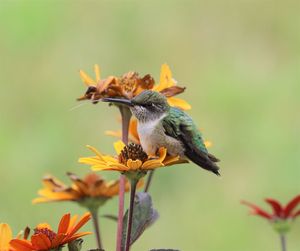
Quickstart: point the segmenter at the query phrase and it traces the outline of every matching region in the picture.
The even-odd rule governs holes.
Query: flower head
[[[58,201],[77,201],[80,205],[88,207],[93,206],[98,206],[104,203],[108,199],[118,195],[119,191],[119,180],[107,182],[100,176],[95,173],[91,173],[87,175],[82,179],[76,175],[72,173],[67,173],[72,182],[72,186],[67,186],[56,178],[52,176],[46,176],[42,181],[44,188],[38,191],[38,192],[41,197],[34,199],[32,203],[38,203]],[[127,180],[125,189],[129,192],[129,183]]]
[[[91,217],[91,216],[88,212],[81,217],[77,223],[76,223],[78,216],[76,215],[71,218],[70,214],[65,214],[61,219],[58,228],[57,232],[53,231],[49,225],[50,224],[44,223],[40,224],[35,228],[30,240],[20,239],[14,239],[10,241],[10,244],[15,251],[45,251],[49,250],[56,249],[85,235],[91,234],[91,232],[87,232],[77,233],[78,231]]]
[[[91,165],[92,170],[96,171],[109,170],[118,171],[125,174],[128,174],[132,172],[138,172],[146,174],[147,171],[155,169],[161,167],[179,163],[186,162],[177,156],[167,156],[167,150],[164,148],[160,148],[158,152],[158,156],[154,157],[150,157],[145,153],[140,145],[132,143],[126,146],[122,141],[119,141],[114,144],[117,155],[116,157],[104,155],[97,150],[93,147],[87,146],[90,150],[96,154],[96,156],[81,158],[79,160],[80,163]]]
[[[274,199],[269,198],[265,199],[265,202],[271,206],[272,210],[272,212],[268,212],[264,210],[259,207],[258,206],[246,201],[242,201],[242,205],[243,204],[251,208],[251,212],[249,212],[253,215],[256,215],[268,220],[273,224],[275,230],[279,232],[287,232],[290,228],[290,222],[295,219],[300,215],[300,209],[296,210],[297,207],[300,203],[300,195],[299,195],[295,197],[289,202],[284,206],[281,203]]]
[[[95,80],[88,76],[85,72],[81,70],[80,73],[82,80],[88,87],[86,93],[81,97],[77,100],[90,100],[94,103],[97,103],[101,98],[108,97],[122,97],[127,99],[131,99],[145,90],[154,90],[160,92],[166,96],[170,105],[175,106],[182,109],[191,109],[190,105],[185,101],[181,99],[172,97],[184,92],[185,88],[176,85],[176,81],[172,78],[172,74],[170,69],[168,65],[164,64],[161,69],[160,80],[159,84],[155,85],[155,81],[149,73],[141,78],[137,72],[129,72],[120,77],[111,76],[105,79],[101,80],[100,77],[100,69],[98,65],[95,65],[94,69],[96,78]]]

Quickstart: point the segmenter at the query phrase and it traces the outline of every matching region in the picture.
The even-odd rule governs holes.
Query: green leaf
[[[130,245],[132,245],[142,234],[145,230],[147,228],[151,226],[158,218],[158,212],[152,206],[152,201],[151,197],[148,193],[140,192],[136,194],[134,203],[133,218],[131,236]],[[127,228],[128,210],[127,210],[124,216],[123,221],[123,225],[122,244],[121,246],[123,251],[125,249],[126,235]]]
[[[118,216],[109,214],[104,214],[106,215],[101,215],[101,217],[109,219],[117,222],[118,220]]]

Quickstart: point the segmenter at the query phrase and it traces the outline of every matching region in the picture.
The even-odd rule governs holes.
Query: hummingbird
[[[137,128],[142,148],[149,156],[154,156],[160,147],[165,147],[169,155],[174,156],[178,156],[188,159],[202,168],[212,172],[217,175],[220,175],[219,168],[216,163],[219,161],[214,155],[210,154],[206,148],[200,132],[191,117],[183,111],[168,104],[167,99],[164,95],[158,92],[150,90],[146,90],[131,99],[113,98],[103,98],[102,101],[128,106],[133,115],[135,116],[138,122]]]

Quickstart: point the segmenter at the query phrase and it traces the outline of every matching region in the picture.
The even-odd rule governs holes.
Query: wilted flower
[[[60,221],[57,232],[54,232],[49,225],[50,224],[44,223],[40,224],[35,228],[30,240],[20,239],[14,239],[10,241],[11,247],[16,251],[45,251],[49,250],[58,249],[64,245],[73,241],[81,237],[92,233],[88,232],[77,233],[80,228],[91,218],[91,214],[87,213],[82,216],[76,224],[78,216],[76,215],[71,218],[69,213],[63,216]]]
[[[295,197],[285,206],[284,206],[277,201],[277,200],[269,198],[265,199],[265,202],[269,204],[272,208],[272,212],[270,213],[251,203],[246,201],[242,201],[242,205],[243,204],[251,208],[251,212],[249,212],[253,215],[256,215],[268,220],[273,224],[275,230],[280,233],[284,233],[290,230],[291,222],[295,219],[300,215],[300,209],[297,211],[295,211],[297,207],[300,203],[300,195],[299,195]]]
[[[161,167],[174,164],[180,163],[184,162],[177,156],[167,156],[167,150],[164,148],[160,148],[156,157],[148,156],[143,150],[141,146],[133,143],[131,143],[127,146],[121,141],[119,141],[114,144],[118,156],[116,157],[104,155],[93,147],[89,146],[86,146],[97,155],[96,156],[81,158],[79,160],[80,163],[91,165],[92,170],[96,171],[109,170],[118,171],[122,173],[127,174],[133,172],[140,172],[144,174],[149,170],[152,170]]]
[[[67,186],[56,178],[52,176],[46,176],[42,181],[44,188],[38,191],[38,193],[41,197],[34,199],[32,203],[38,203],[58,201],[74,201],[79,203],[79,204],[88,208],[93,207],[97,207],[105,203],[107,199],[111,198],[118,195],[119,191],[119,180],[113,181],[108,182],[100,176],[95,173],[91,173],[87,175],[82,179],[76,175],[72,173],[67,173],[72,182],[72,186]],[[128,191],[130,186],[128,180],[126,183],[126,191]]]
[[[84,71],[80,70],[80,75],[83,81],[88,87],[86,93],[81,97],[77,100],[90,100],[94,103],[97,103],[101,98],[108,97],[123,97],[127,99],[131,99],[145,90],[154,90],[160,92],[166,96],[170,105],[183,109],[190,109],[191,107],[187,102],[181,99],[172,97],[184,92],[185,88],[176,85],[176,81],[172,78],[172,74],[170,69],[168,65],[164,64],[161,68],[160,80],[159,84],[155,85],[155,82],[151,75],[148,74],[142,77],[140,77],[138,73],[134,72],[129,72],[120,77],[111,76],[105,79],[101,80],[100,77],[100,69],[98,65],[95,65],[94,69],[96,77],[95,80],[88,76]]]

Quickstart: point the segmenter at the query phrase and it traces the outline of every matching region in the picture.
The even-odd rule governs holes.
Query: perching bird
[[[187,158],[199,166],[220,176],[216,162],[220,161],[214,156],[208,152],[205,146],[200,132],[190,116],[181,110],[170,106],[167,101],[166,97],[162,94],[151,90],[146,90],[141,93],[130,100],[117,98],[103,98],[102,101],[116,103],[125,105],[129,107],[132,113],[138,119],[138,133],[142,147],[147,154],[153,157],[160,147],[166,147],[169,155],[176,156],[178,155]]]

